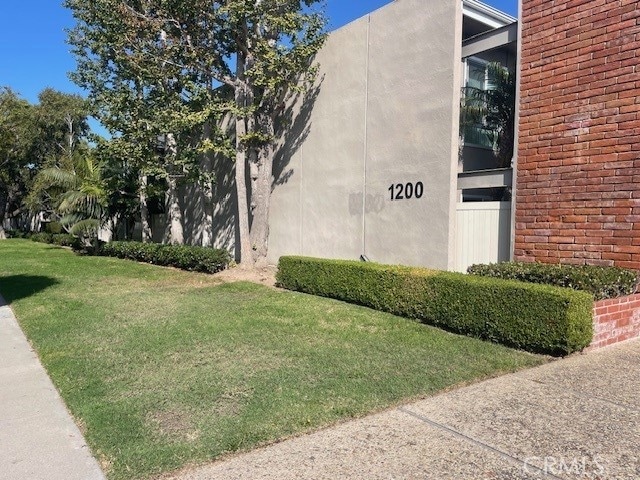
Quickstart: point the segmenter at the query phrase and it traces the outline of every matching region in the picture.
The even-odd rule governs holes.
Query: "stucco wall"
[[[333,33],[316,59],[321,67],[316,88],[307,95],[290,103],[290,123],[282,125],[281,148],[275,163],[276,183],[272,198],[269,260],[275,263],[282,254],[298,254],[323,257],[356,259],[363,253],[374,261],[444,268],[453,267],[458,127],[462,12],[460,2],[432,2],[427,8],[422,0],[399,0]],[[389,186],[408,183],[425,185],[421,199],[391,200]]]
[[[179,201],[183,215],[184,242],[193,245],[203,245],[218,248],[224,248],[234,254],[236,238],[236,224],[237,204],[235,186],[233,161],[219,157],[215,162],[213,168],[215,180],[212,187],[210,201],[202,188],[198,186],[185,186],[180,189]],[[206,231],[210,228],[206,222],[206,213],[212,214],[213,236]]]
[[[183,239],[185,244],[211,246],[217,248],[225,248],[234,256],[237,238],[236,221],[237,209],[236,190],[234,176],[234,161],[216,156],[211,167],[215,178],[209,198],[201,186],[192,184],[180,185],[178,191],[178,203],[182,213]],[[152,242],[161,243],[167,239],[168,233],[168,224],[166,214],[151,215]],[[134,238],[140,240],[142,236],[140,223],[137,223]],[[212,227],[207,226],[206,213],[212,213]],[[204,158],[203,167],[209,170],[207,164],[210,160]]]

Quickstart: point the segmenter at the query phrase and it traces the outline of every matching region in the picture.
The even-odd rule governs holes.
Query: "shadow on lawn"
[[[43,276],[21,275],[0,276],[0,295],[4,298],[0,298],[0,306],[11,305],[14,301],[31,296],[48,288],[59,282],[53,278]]]

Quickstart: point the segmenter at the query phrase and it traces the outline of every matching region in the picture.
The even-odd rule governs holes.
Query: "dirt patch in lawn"
[[[275,287],[275,276],[278,268],[274,266],[269,266],[264,268],[248,269],[237,267],[232,267],[215,274],[215,277],[225,282],[235,282],[246,281],[260,284],[271,287]]]
[[[177,411],[161,411],[148,415],[148,421],[154,426],[156,431],[162,435],[168,437],[176,437],[191,442],[196,441],[199,437],[199,433],[196,429],[192,428],[189,416]]]

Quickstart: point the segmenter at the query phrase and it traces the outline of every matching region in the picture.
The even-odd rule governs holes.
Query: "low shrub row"
[[[28,238],[33,241],[42,243],[53,244],[60,246],[73,247],[71,248],[77,249],[81,248],[81,240],[77,237],[73,235],[60,233],[58,234],[54,234],[43,232],[39,233],[34,233],[28,236],[22,238]]]
[[[474,275],[558,286],[584,291],[592,294],[595,300],[614,298],[634,294],[638,287],[638,272],[615,267],[607,267],[584,265],[563,265],[534,263],[504,262],[495,264],[479,265],[474,265],[468,268],[468,273]]]
[[[114,241],[103,245],[99,251],[100,255],[132,260],[164,266],[171,266],[185,270],[209,273],[215,273],[224,269],[228,266],[231,260],[230,254],[226,250],[184,245],[170,245],[151,243]]]
[[[21,230],[11,229],[5,230],[5,232],[6,238],[23,239],[29,239],[32,235],[34,233],[30,232]]]
[[[49,222],[44,225],[44,230],[46,233],[57,234],[63,233],[63,227],[61,223],[60,222],[52,221],[53,222]]]
[[[585,348],[592,340],[592,299],[589,294],[557,287],[415,268],[348,261],[327,260],[302,257],[281,257],[276,280],[284,288],[337,299],[412,318],[459,333],[497,342],[534,352],[563,355]]]

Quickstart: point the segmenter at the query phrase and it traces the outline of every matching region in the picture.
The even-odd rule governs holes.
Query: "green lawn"
[[[189,464],[203,463],[227,452],[242,450],[433,393],[455,385],[542,363],[545,358],[437,330],[405,319],[332,300],[272,289],[248,283],[222,284],[212,277],[115,259],[77,256],[68,250],[22,240],[0,241],[0,292],[11,305],[25,331],[107,473],[113,479],[145,478]]]

